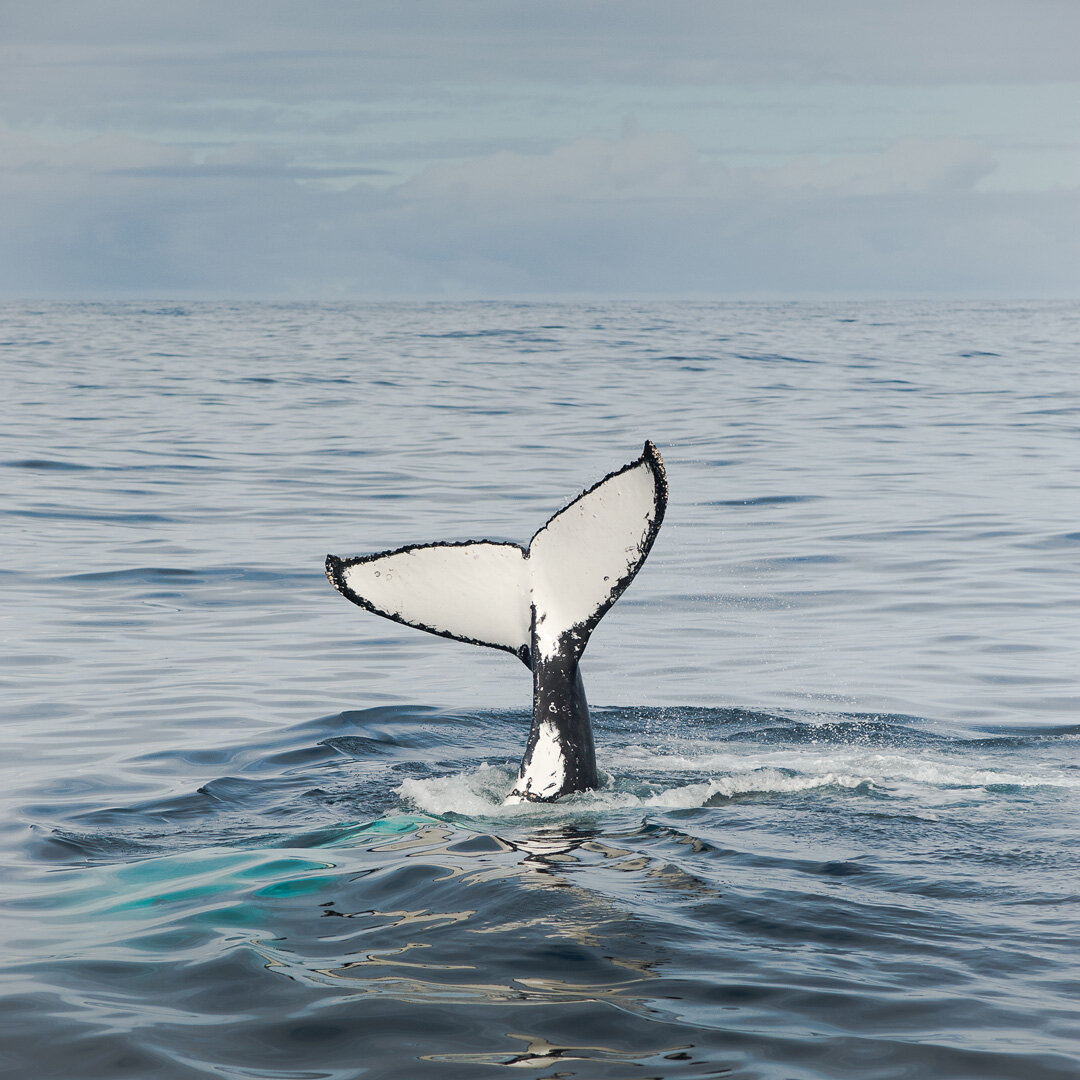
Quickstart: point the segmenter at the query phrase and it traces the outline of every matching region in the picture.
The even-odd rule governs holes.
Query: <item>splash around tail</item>
[[[596,787],[597,779],[593,739],[579,662],[593,630],[640,570],[653,545],[665,513],[668,491],[663,461],[654,443],[646,442],[641,456],[589,487],[547,521],[526,546],[488,541],[435,542],[357,557],[326,556],[326,574],[332,585],[347,599],[373,613],[434,634],[515,653],[533,672],[533,724],[516,783],[506,802],[551,801],[563,795]]]

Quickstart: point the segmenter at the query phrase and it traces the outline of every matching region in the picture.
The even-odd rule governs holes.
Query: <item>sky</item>
[[[1069,0],[562,0],[197,0],[165,5],[131,0],[7,0],[0,7],[0,294],[12,297],[203,297],[331,300],[536,297],[972,296],[1073,297],[1080,288],[1080,4]]]

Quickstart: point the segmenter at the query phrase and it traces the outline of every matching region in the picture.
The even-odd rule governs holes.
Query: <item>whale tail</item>
[[[327,555],[326,572],[331,584],[347,599],[371,612],[433,634],[512,652],[532,668],[540,658],[567,657],[577,662],[598,622],[631,582],[648,555],[665,514],[668,487],[661,456],[652,442],[646,442],[642,456],[590,487],[552,517],[525,546],[481,541],[423,544],[349,559]]]

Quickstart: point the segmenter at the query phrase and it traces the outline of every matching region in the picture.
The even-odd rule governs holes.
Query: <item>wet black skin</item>
[[[532,637],[532,664],[525,656],[521,657],[533,671],[533,717],[529,739],[522,761],[519,777],[526,774],[539,738],[542,723],[553,723],[557,731],[557,738],[565,764],[564,782],[556,792],[542,797],[522,790],[516,784],[513,792],[529,801],[548,802],[567,794],[595,789],[598,783],[593,736],[588,707],[579,665],[582,648],[576,647],[578,642],[571,639],[573,632],[564,636],[557,655],[549,659],[541,658],[534,629]]]
[[[448,629],[405,618],[396,612],[382,610],[350,588],[344,577],[348,567],[423,548],[454,548],[495,543],[471,540],[414,545],[364,556],[344,558],[327,555],[325,572],[333,587],[350,601],[375,614],[440,636],[515,653],[533,673],[533,720],[527,747],[520,767],[518,784],[528,771],[545,722],[553,723],[564,764],[564,779],[558,791],[542,796],[521,790],[516,783],[511,795],[531,801],[548,802],[567,794],[595,789],[598,783],[594,744],[587,702],[579,668],[580,659],[591,634],[603,616],[631,582],[648,555],[664,517],[668,495],[666,476],[659,452],[651,441],[647,441],[639,458],[594,484],[556,514],[534,535],[533,541],[558,517],[609,480],[647,463],[654,478],[654,511],[644,520],[644,533],[637,543],[636,557],[630,560],[623,575],[611,583],[609,595],[584,621],[562,633],[555,656],[544,660],[537,644],[536,620],[545,618],[533,608],[530,644],[517,647],[463,636]],[[527,559],[533,542],[520,549]]]

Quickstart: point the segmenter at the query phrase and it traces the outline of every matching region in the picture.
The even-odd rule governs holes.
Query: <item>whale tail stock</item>
[[[588,712],[578,664],[592,631],[636,575],[652,546],[666,510],[667,486],[662,458],[653,443],[647,441],[640,457],[592,486],[555,514],[524,547],[515,544],[478,541],[423,544],[351,559],[327,555],[326,572],[331,583],[344,597],[373,613],[438,635],[512,652],[531,668],[534,678],[533,725],[519,777],[508,801],[548,801],[567,793],[596,787],[596,774]]]

